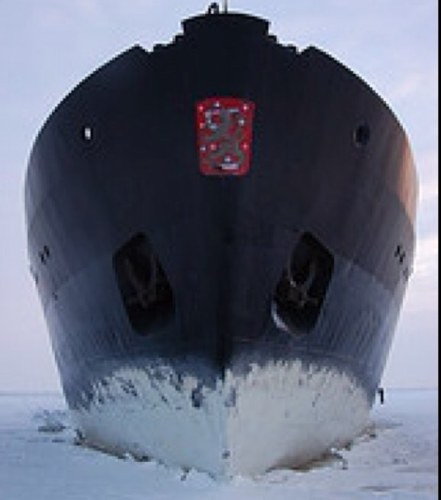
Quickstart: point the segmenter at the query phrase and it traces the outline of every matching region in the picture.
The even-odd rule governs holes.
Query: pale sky
[[[169,42],[180,29],[181,20],[206,11],[210,2],[158,0],[2,0],[0,20],[0,232],[2,245],[0,263],[0,390],[27,391],[56,390],[60,387],[44,319],[28,266],[24,220],[24,178],[29,152],[36,134],[55,105],[77,84],[92,71],[132,45],[139,44],[149,50],[156,42]],[[407,131],[412,147],[420,181],[420,199],[418,207],[416,261],[383,379],[384,387],[438,387],[438,371],[438,37],[438,9],[436,0],[286,0],[272,1],[230,0],[230,10],[259,15],[271,21],[271,31],[284,43],[292,43],[300,49],[313,45],[332,55],[369,83],[391,107]]]

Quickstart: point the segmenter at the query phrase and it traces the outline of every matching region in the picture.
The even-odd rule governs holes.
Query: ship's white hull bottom
[[[319,457],[331,448],[345,446],[367,426],[369,403],[363,390],[351,377],[337,370],[297,362],[270,363],[266,367],[252,366],[248,372],[239,376],[230,372],[212,388],[203,387],[196,378],[190,376],[178,377],[172,368],[121,369],[95,386],[92,402],[87,408],[72,410],[74,421],[85,437],[87,443],[118,454],[129,453],[136,457],[150,457],[171,465],[202,470],[218,477],[260,474],[272,468],[299,466]]]

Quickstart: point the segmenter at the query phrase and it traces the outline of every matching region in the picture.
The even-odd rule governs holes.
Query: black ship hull
[[[109,450],[205,470],[214,474],[257,473],[276,466],[300,464],[349,441],[363,429],[383,371],[413,259],[416,184],[414,168],[406,136],[390,110],[365,83],[328,56],[312,47],[300,53],[267,35],[267,22],[243,15],[213,14],[186,20],[183,35],[149,53],[135,46],[88,77],[59,105],[40,132],[31,155],[26,186],[26,205],[31,266],[43,305],[66,399],[86,441]]]

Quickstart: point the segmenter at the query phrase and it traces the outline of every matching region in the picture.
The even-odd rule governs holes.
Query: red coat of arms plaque
[[[240,176],[246,174],[250,167],[252,139],[252,129],[255,106],[253,102],[244,99],[229,97],[212,97],[198,102],[196,106],[196,120],[200,171],[206,175],[231,175]]]

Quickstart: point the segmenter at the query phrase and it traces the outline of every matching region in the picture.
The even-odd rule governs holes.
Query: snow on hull
[[[346,445],[367,426],[369,403],[363,389],[349,376],[339,371],[296,362],[271,363],[264,367],[253,365],[246,374],[238,375],[228,370],[223,380],[219,378],[214,388],[204,387],[197,378],[189,376],[179,377],[180,384],[172,368],[121,369],[94,386],[92,400],[87,408],[72,410],[74,420],[89,444],[118,454],[129,453],[138,458],[151,457],[170,465],[203,470],[215,476],[256,475],[277,467],[298,466],[319,457],[331,448]]]
[[[369,405],[365,392],[354,380],[342,372],[328,368],[307,366],[298,361],[288,364],[274,364],[263,369],[255,366],[245,378],[233,378],[228,382],[236,388],[236,404],[229,413],[227,421],[227,436],[232,451],[228,470],[233,474],[258,474],[275,467],[288,466],[298,466],[318,457],[333,447],[339,447],[348,443],[366,427],[368,421]]]

